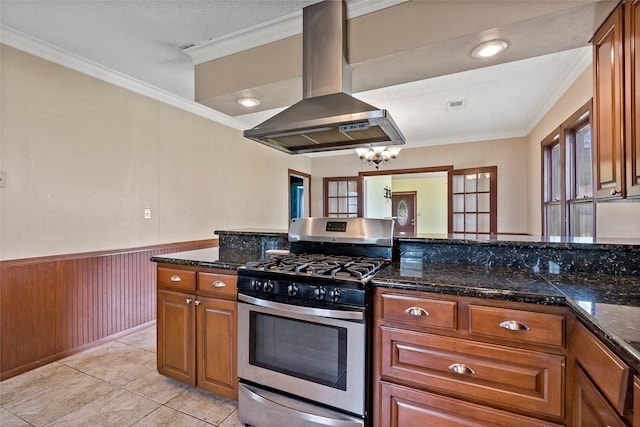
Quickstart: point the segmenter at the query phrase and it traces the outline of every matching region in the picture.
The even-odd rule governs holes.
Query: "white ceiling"
[[[194,58],[183,49],[187,46],[218,46],[227,53],[254,47],[261,41],[243,42],[255,29],[278,28],[285,22],[298,22],[293,31],[301,32],[301,9],[319,0],[245,0],[155,1],[81,0],[70,1],[1,0],[0,7],[3,42],[20,35],[78,56],[189,101],[194,99]],[[591,64],[591,52],[585,34],[591,34],[617,2],[588,0],[578,1],[564,0],[562,13],[595,3],[606,5],[580,16],[585,23],[577,36],[573,34],[563,37],[578,39],[549,54],[529,47],[530,54],[522,51],[513,43],[507,51],[515,61],[458,72],[400,84],[395,84],[353,94],[376,107],[388,109],[406,137],[408,146],[430,145],[526,135],[557,98],[558,93],[566,88]],[[351,18],[359,7],[361,15],[404,0],[354,0],[347,2]],[[229,121],[239,129],[252,127],[283,108],[276,108],[257,113],[237,116]],[[486,12],[514,3],[542,6],[555,2],[537,0],[489,1],[467,0],[470,5],[486,5]],[[530,45],[539,39],[538,45],[549,44],[550,33],[531,33],[531,27],[523,26],[527,32],[511,37],[515,40],[527,39]],[[456,55],[468,56],[468,52],[451,51],[437,61],[440,67],[451,58],[452,64]],[[448,112],[446,102],[464,100],[466,108]],[[536,27],[541,22],[551,22],[553,15],[535,15]],[[500,27],[485,29],[477,34],[500,33]],[[290,30],[271,32],[283,38],[291,34]],[[441,17],[455,22],[455,16]]]

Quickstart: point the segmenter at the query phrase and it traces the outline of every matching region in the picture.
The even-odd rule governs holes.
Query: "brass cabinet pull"
[[[216,281],[212,283],[213,287],[219,288],[226,287],[226,283],[216,280],[218,281]]]
[[[408,314],[414,316],[429,316],[429,312],[426,310],[420,307],[409,307],[404,311]]]
[[[518,321],[512,320],[508,321],[504,321],[498,325],[502,328],[513,331],[526,331],[530,330],[530,327],[523,323]]]
[[[448,369],[458,374],[471,375],[475,374],[475,370],[463,364],[459,363],[454,363],[449,366]]]
[[[171,282],[180,282],[182,279],[181,280],[180,276],[176,275],[172,275],[170,278]]]

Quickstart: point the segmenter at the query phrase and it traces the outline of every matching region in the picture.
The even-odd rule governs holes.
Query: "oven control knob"
[[[270,280],[264,283],[264,285],[263,290],[266,292],[270,292],[273,290],[274,286],[272,281]]]
[[[289,296],[294,296],[298,295],[299,291],[297,284],[293,283],[287,286],[287,292]]]
[[[325,288],[321,286],[319,286],[314,289],[314,296],[316,300],[323,300],[325,296],[326,292]]]
[[[335,302],[339,301],[339,300],[341,297],[341,292],[339,288],[334,288],[329,292],[329,296],[332,301]]]
[[[261,284],[262,283],[258,280],[251,280],[251,288],[255,291],[260,291],[262,287]]]

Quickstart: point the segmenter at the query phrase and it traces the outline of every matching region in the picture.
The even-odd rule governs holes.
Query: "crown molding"
[[[571,86],[575,83],[578,78],[586,69],[592,65],[592,50],[591,46],[581,47],[581,51],[572,64],[568,67],[566,72],[552,91],[551,96],[547,98],[545,103],[541,106],[538,112],[532,119],[526,128],[526,135],[530,134],[535,127],[544,117]]]
[[[90,76],[153,99],[238,130],[243,130],[247,128],[246,124],[242,122],[203,105],[179,96],[94,62],[5,26],[0,25],[0,42],[6,45]]]
[[[303,32],[302,15],[301,11],[217,38],[196,43],[182,50],[191,56],[194,65],[196,65],[232,54],[253,48],[299,34]],[[403,3],[410,0],[353,0],[347,2],[347,20]]]

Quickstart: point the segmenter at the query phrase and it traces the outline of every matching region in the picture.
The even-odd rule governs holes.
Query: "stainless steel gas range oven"
[[[367,323],[369,314],[367,285],[372,276],[392,258],[393,220],[354,218],[302,218],[292,220],[289,233],[290,253],[273,256],[267,260],[248,263],[238,270],[238,341],[239,417],[242,422],[256,427],[363,426],[367,420],[368,404],[368,386]]]

